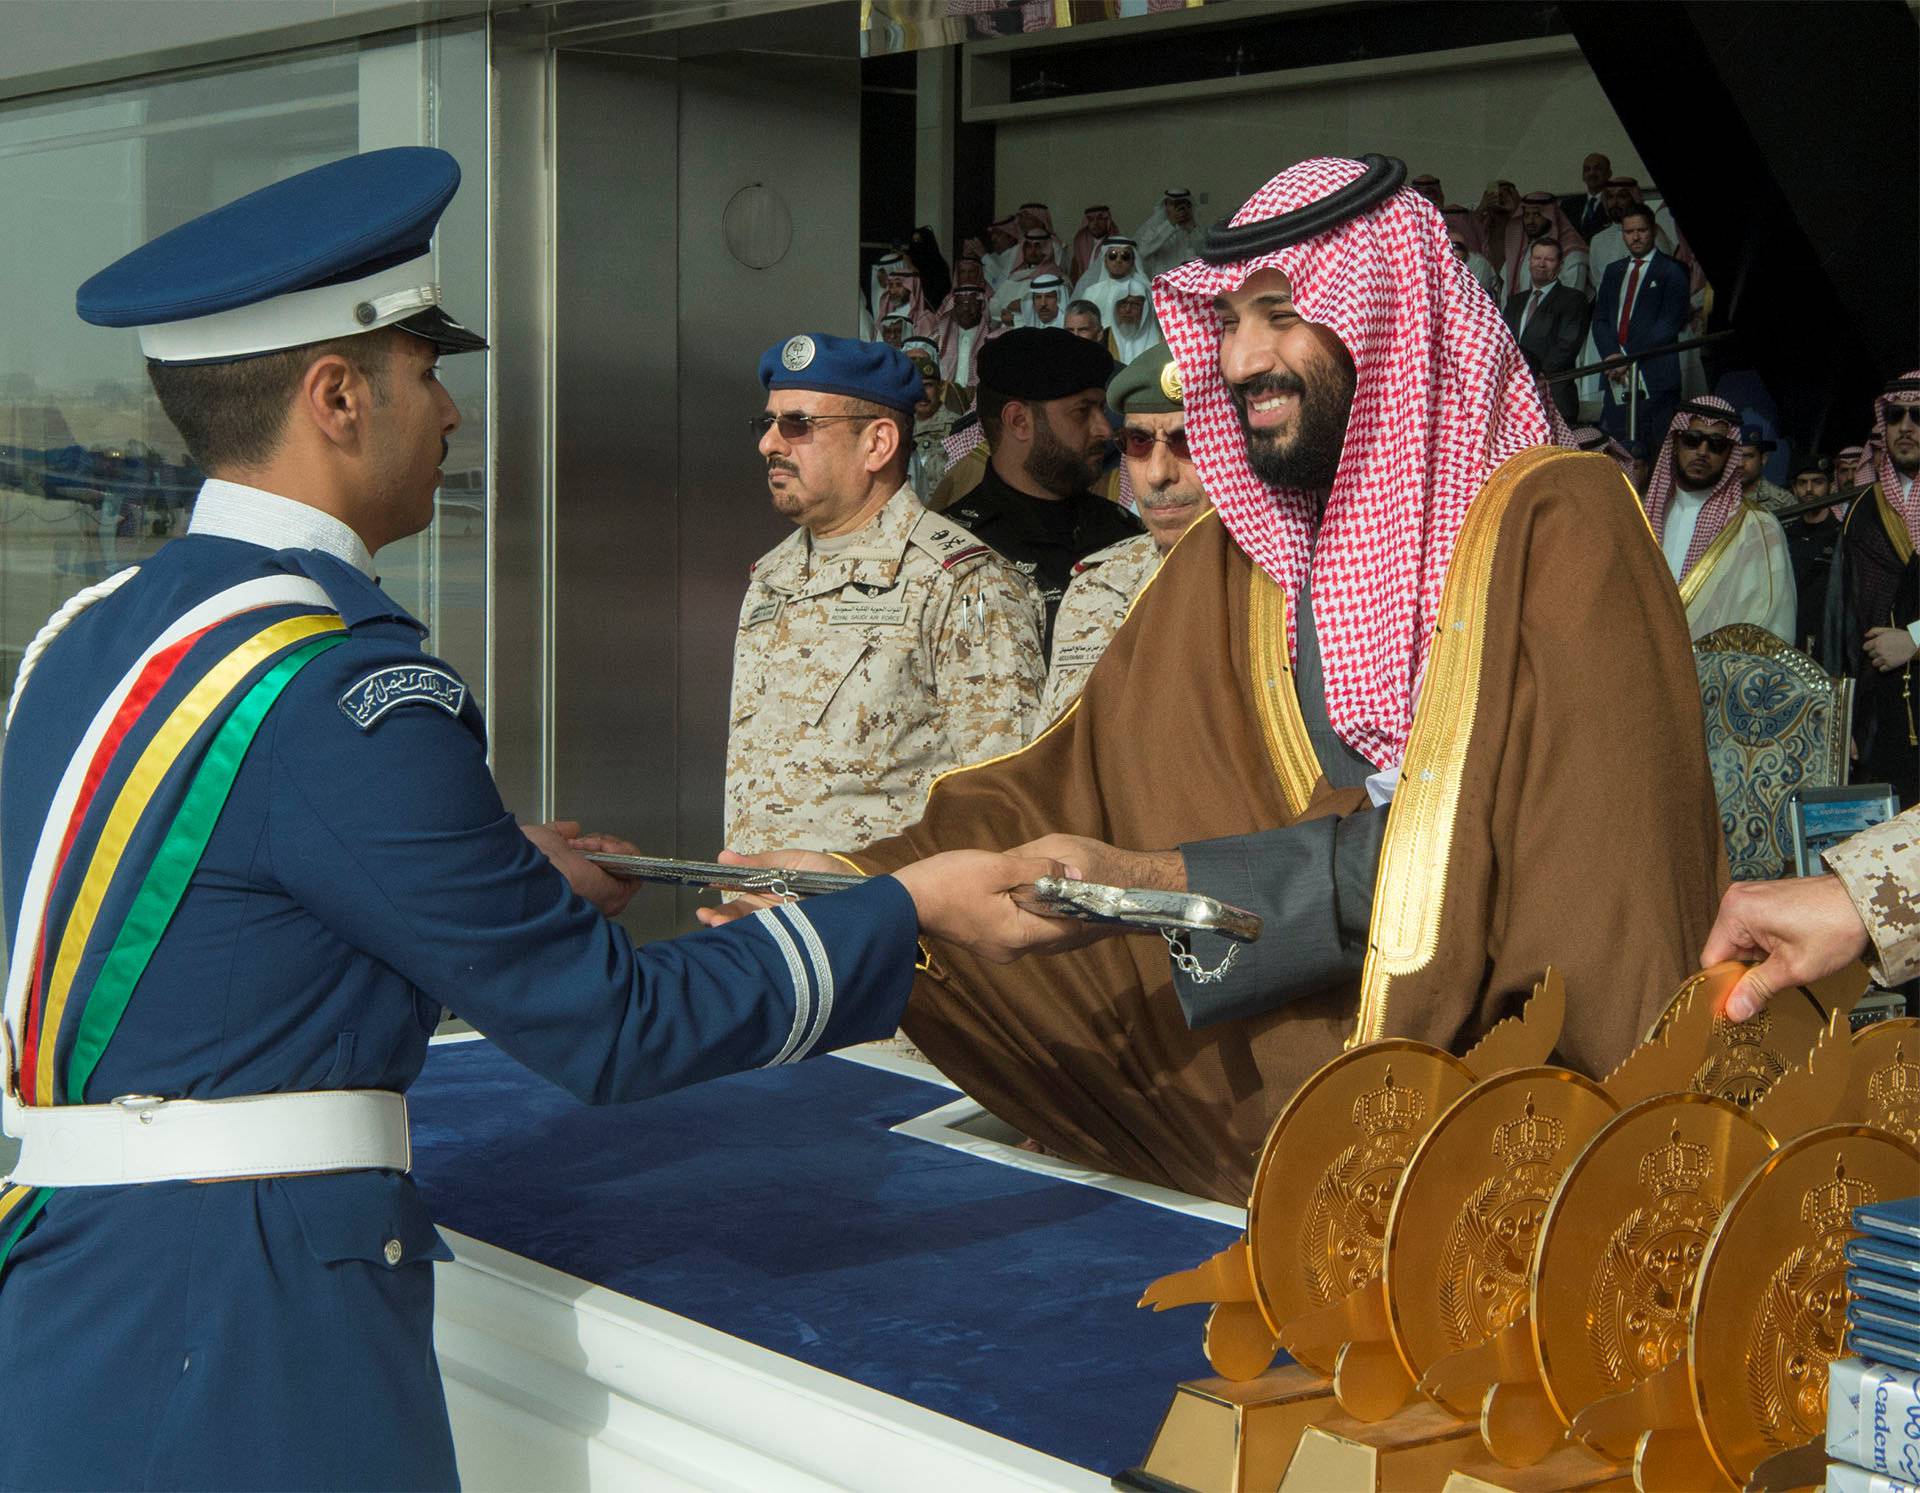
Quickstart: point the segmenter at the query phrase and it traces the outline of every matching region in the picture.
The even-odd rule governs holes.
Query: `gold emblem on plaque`
[[[1423,1092],[1395,1084],[1393,1065],[1388,1063],[1381,1086],[1360,1095],[1352,1106],[1352,1122],[1365,1135],[1337,1155],[1317,1184],[1301,1230],[1300,1263],[1313,1305],[1324,1305],[1366,1284],[1378,1273],[1387,1217],[1401,1172],[1430,1112]]]
[[[1788,1070],[1790,1063],[1768,1039],[1774,1021],[1765,1010],[1744,1022],[1734,1022],[1721,1015],[1713,1020],[1713,1035],[1717,1040],[1717,1050],[1697,1069],[1690,1087],[1698,1092],[1725,1098],[1744,1106],[1751,1106]]]
[[[1451,1351],[1481,1342],[1505,1327],[1525,1304],[1528,1270],[1545,1206],[1566,1164],[1567,1125],[1556,1117],[1537,1113],[1532,1092],[1527,1092],[1522,1113],[1495,1128],[1491,1149],[1499,1159],[1499,1170],[1475,1188],[1453,1221],[1445,1241],[1440,1288],[1441,1317]]]
[[[1764,1459],[1819,1435],[1825,1425],[1826,1365],[1841,1353],[1845,1299],[1843,1247],[1851,1227],[1851,1209],[1863,1201],[1911,1192],[1920,1149],[1886,1132],[1859,1124],[1820,1127],[1784,1144],[1755,1169],[1725,1210],[1701,1264],[1689,1326],[1689,1382],[1701,1434],[1717,1465],[1740,1487]]]
[[[1601,1266],[1589,1289],[1587,1310],[1594,1327],[1592,1345],[1597,1370],[1612,1387],[1652,1373],[1677,1357],[1684,1347],[1686,1319],[1694,1276],[1723,1200],[1714,1192],[1701,1190],[1713,1172],[1708,1147],[1683,1140],[1676,1122],[1666,1144],[1642,1156],[1638,1180],[1652,1200],[1634,1209],[1609,1238]]]
[[[1853,1035],[1852,1079],[1842,1113],[1848,1118],[1864,1121],[1913,1143],[1920,1143],[1920,1018],[1900,1018],[1871,1024]]]
[[[1835,1151],[1832,1178],[1804,1192],[1799,1214],[1811,1238],[1799,1245],[1773,1273],[1761,1294],[1762,1306],[1748,1339],[1749,1388],[1755,1423],[1775,1451],[1803,1442],[1823,1431],[1826,1419],[1825,1365],[1842,1354],[1846,1300],[1844,1244],[1850,1236],[1853,1208],[1880,1200],[1877,1188],[1863,1179],[1848,1176],[1844,1152]]]

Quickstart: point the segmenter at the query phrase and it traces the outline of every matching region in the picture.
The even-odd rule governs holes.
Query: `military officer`
[[[1168,347],[1157,343],[1118,372],[1107,387],[1108,404],[1123,417],[1118,439],[1145,532],[1100,549],[1077,563],[1056,617],[1049,670],[1042,701],[1041,719],[1051,722],[1073,702],[1139,593],[1157,572],[1162,557],[1211,506],[1188,450],[1179,367]]]
[[[754,852],[792,843],[854,843],[853,837],[889,834],[918,818],[931,780],[950,768],[1016,750],[1030,735],[1044,678],[1039,596],[1017,571],[960,525],[921,506],[906,480],[911,445],[906,431],[926,391],[912,360],[881,344],[803,333],[773,345],[760,361],[766,411],[755,419],[774,507],[797,525],[793,534],[754,564],[741,610],[735,655],[726,790],[726,842],[735,851]]]
[[[70,600],[22,657],[0,775],[0,855],[11,956],[0,1041],[0,1119],[23,1146],[0,1211],[0,1488],[453,1488],[458,1477],[432,1341],[433,1261],[450,1258],[409,1179],[405,1097],[443,1004],[468,1017],[503,1049],[588,1102],[628,1101],[729,1071],[794,1060],[895,1030],[912,977],[917,934],[983,940],[1005,958],[1038,924],[997,893],[1051,861],[931,860],[841,894],[642,949],[606,918],[628,895],[569,844],[567,825],[520,827],[503,807],[486,765],[484,723],[464,680],[421,648],[423,629],[377,585],[373,553],[428,524],[456,409],[434,375],[439,356],[486,346],[441,310],[429,239],[460,175],[444,151],[405,148],[339,160],[266,188],[165,234],[87,281],[77,307],[94,324],[137,329],[155,392],[208,478],[185,537]]]
[[[1105,388],[1114,366],[1104,347],[1058,329],[1017,328],[991,341],[980,357],[977,408],[988,453],[980,480],[946,511],[1035,582],[1045,602],[1047,635],[1075,563],[1090,554],[1142,530],[1140,524],[1118,504],[1094,492],[1111,451]]]

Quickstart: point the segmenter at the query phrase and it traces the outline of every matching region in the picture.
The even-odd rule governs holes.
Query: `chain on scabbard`
[[[1171,961],[1195,983],[1203,984],[1216,983],[1223,980],[1232,967],[1239,951],[1239,944],[1229,943],[1225,956],[1213,969],[1206,969],[1189,949],[1186,932],[1162,928],[1161,933],[1169,948]]]

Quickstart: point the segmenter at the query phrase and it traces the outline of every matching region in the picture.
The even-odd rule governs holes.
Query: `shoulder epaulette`
[[[975,562],[992,553],[991,548],[947,514],[928,511],[914,526],[909,537],[911,543],[936,560],[946,572]]]

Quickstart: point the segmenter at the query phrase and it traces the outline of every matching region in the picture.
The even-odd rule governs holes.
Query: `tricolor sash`
[[[189,611],[154,640],[104,700],[69,762],[43,824],[19,911],[0,1036],[4,1108],[85,1103],[85,1091],[202,857],[248,750],[274,703],[306,664],[347,639],[347,629],[322,589],[301,577],[276,575],[229,588]],[[51,1193],[50,1188],[10,1187],[0,1191],[0,1269]],[[184,685],[174,704],[156,724],[151,707],[168,685]],[[290,606],[327,609],[246,622],[246,614]],[[229,622],[239,624],[210,645],[209,635]],[[110,777],[119,780],[109,802],[100,792]],[[128,743],[145,739],[136,757]]]

